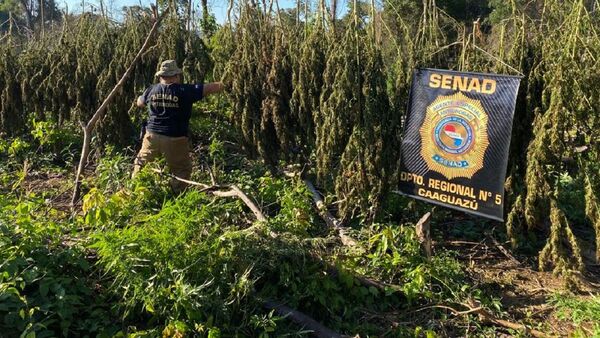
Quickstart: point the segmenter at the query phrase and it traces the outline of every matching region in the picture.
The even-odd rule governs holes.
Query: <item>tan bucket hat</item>
[[[174,76],[182,73],[182,71],[177,65],[176,61],[174,60],[166,60],[162,62],[160,66],[160,71],[156,72],[155,76],[160,77],[158,76],[167,77]]]

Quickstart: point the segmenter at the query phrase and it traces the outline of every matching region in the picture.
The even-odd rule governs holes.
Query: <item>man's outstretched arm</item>
[[[203,86],[203,96],[205,96],[221,92],[224,88],[222,82],[214,82],[210,83],[205,83]]]

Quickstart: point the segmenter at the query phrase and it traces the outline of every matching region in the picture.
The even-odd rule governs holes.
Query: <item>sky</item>
[[[68,8],[69,13],[78,13],[82,11],[82,3],[85,7],[85,9],[89,11],[91,7],[100,8],[100,0],[56,0],[56,2],[61,9]],[[146,7],[155,2],[154,0],[103,0],[109,10],[113,13],[113,17],[118,20],[120,17],[120,9],[125,6],[140,5]],[[217,22],[223,24],[226,20],[226,13],[229,0],[208,0],[208,4],[210,9],[216,17]],[[296,0],[279,0],[279,8],[292,8],[296,6]],[[200,0],[192,0],[197,13],[201,13],[200,6]],[[342,11],[345,6],[344,1],[338,4],[339,11]]]

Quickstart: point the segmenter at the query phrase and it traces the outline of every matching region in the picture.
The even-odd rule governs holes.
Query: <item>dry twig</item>
[[[518,265],[522,264],[505,248],[493,237],[491,237],[492,240],[494,244],[500,252],[506,256],[511,262],[517,265]]]
[[[318,213],[325,222],[329,228],[336,230],[340,239],[344,245],[349,246],[356,246],[357,242],[348,235],[347,236],[348,229],[342,225],[342,223],[331,214],[327,208],[320,194],[314,185],[310,180],[306,178],[302,178],[302,180],[305,185],[310,192],[316,209]],[[292,177],[301,176],[301,174],[288,172],[284,172],[285,176]]]
[[[544,338],[549,336],[544,333],[531,328],[526,325],[505,320],[497,318],[491,313],[485,309],[471,304],[472,305],[462,304],[470,309],[478,309],[472,312],[479,315],[481,319],[490,323],[501,326],[511,329],[516,330],[524,330],[528,334],[534,337],[539,338]]]
[[[329,227],[336,230],[343,244],[347,246],[355,246],[357,245],[356,241],[347,235],[347,228],[343,227],[340,221],[335,218],[328,210],[318,191],[316,189],[310,180],[304,178],[303,181],[306,186],[311,193],[316,208],[319,214],[324,220]]]

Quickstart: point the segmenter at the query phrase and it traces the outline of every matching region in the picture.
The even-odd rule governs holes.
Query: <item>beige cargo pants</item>
[[[192,164],[189,152],[190,151],[188,137],[170,137],[150,132],[146,132],[142,144],[142,146],[134,162],[133,178],[137,174],[143,165],[154,160],[160,156],[164,157],[171,173],[176,176],[185,179],[189,179],[192,171]],[[175,179],[171,179],[170,184],[175,193],[180,193],[187,187],[186,183],[179,181]]]

